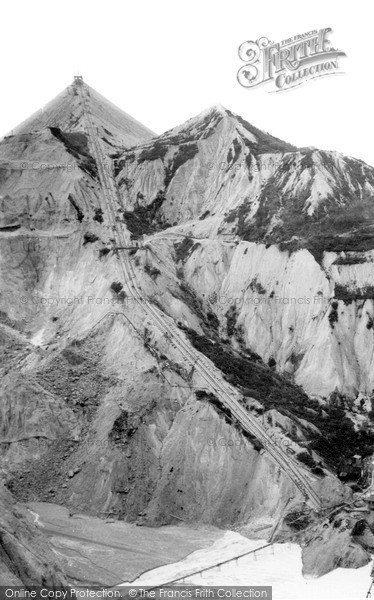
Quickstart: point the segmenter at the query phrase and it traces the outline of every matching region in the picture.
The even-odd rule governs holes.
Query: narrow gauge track
[[[158,309],[143,297],[136,280],[136,275],[127,253],[117,254],[124,281],[130,294],[143,310],[153,321],[161,332],[168,335],[172,346],[181,352],[184,359],[190,363],[205,381],[208,387],[231,412],[234,417],[238,420],[244,429],[259,439],[269,454],[279,466],[289,477],[313,508],[317,510],[321,510],[321,501],[308,478],[302,471],[294,459],[289,456],[253,416],[249,414],[233,396],[233,390],[227,385],[215,379],[212,370],[212,365],[189,346],[183,338],[180,331],[175,324],[170,324]],[[108,164],[101,145],[89,106],[89,97],[86,92],[85,83],[77,84],[78,92],[81,98],[87,133],[96,161],[106,209],[115,237],[116,246],[128,246],[130,242],[130,235],[126,236],[117,221],[115,208],[119,202],[119,196],[113,175],[109,175],[108,170],[105,165]]]

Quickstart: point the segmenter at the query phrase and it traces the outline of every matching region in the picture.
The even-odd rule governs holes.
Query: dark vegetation
[[[94,217],[93,217],[95,221],[100,222],[98,223],[103,223],[103,212],[101,208],[96,208],[95,211]]]
[[[112,282],[110,289],[116,294],[118,299],[122,302],[126,299],[127,295],[125,291],[123,289],[123,285],[122,283],[117,281],[118,282]]]
[[[161,271],[157,268],[146,264],[144,267],[145,272],[153,279],[156,279],[157,277],[157,276],[161,275]]]
[[[303,248],[307,248],[315,258],[318,263],[322,262],[324,252],[334,252],[338,253],[344,251],[365,252],[374,248],[374,240],[373,231],[365,226],[358,232],[352,232],[347,236],[343,236],[331,234],[318,234],[312,235],[305,239],[282,242],[274,242],[279,244],[279,248],[284,251],[291,253]]]
[[[174,243],[174,247],[176,259],[177,262],[181,261],[184,262],[188,257],[189,253],[191,249],[194,245],[194,243],[193,239],[187,236],[185,237],[184,237],[182,242],[178,243]]]
[[[367,521],[364,519],[359,519],[355,524],[351,532],[352,537],[358,537],[363,535],[368,525]]]
[[[337,301],[333,301],[331,304],[331,308],[330,312],[328,316],[329,322],[331,326],[331,328],[334,328],[334,323],[338,322],[338,303]]]
[[[354,254],[352,255],[344,256],[340,256],[335,260],[333,264],[336,265],[346,265],[363,264],[367,262],[367,259],[363,256],[358,256]]]
[[[199,318],[209,329],[209,324],[207,321],[202,301],[195,292],[188,284],[183,281],[179,285],[180,293],[181,291],[180,297],[183,301]],[[171,293],[174,294],[173,290]]]
[[[201,401],[205,400],[214,406],[217,410],[225,419],[226,423],[232,423],[233,420],[231,410],[222,403],[214,394],[207,392],[203,390],[197,390],[195,393],[197,399]]]
[[[280,179],[279,174],[284,175],[298,168],[295,164],[295,158],[292,154],[284,156],[275,176],[271,177],[262,189],[259,199],[259,208],[252,219],[248,219],[249,207],[246,202],[229,213],[225,220],[230,223],[237,220],[237,233],[243,240],[275,244],[279,244],[280,249],[293,252],[306,247],[320,263],[325,251],[344,252],[363,252],[374,248],[374,238],[372,225],[374,221],[374,206],[373,199],[368,193],[362,197],[362,186],[366,179],[374,185],[374,175],[373,170],[347,158],[347,175],[352,180],[353,189],[347,185],[345,178],[336,177],[336,165],[329,154],[323,153],[325,166],[336,178],[336,183],[333,196],[326,199],[312,215],[308,215],[305,209],[311,192],[312,179],[296,197],[293,191],[284,192],[284,178]],[[353,264],[366,261],[363,257],[355,258],[351,255],[346,258],[337,259],[336,264]],[[312,168],[311,152],[307,152],[301,162],[300,171]],[[278,222],[268,234],[272,220],[275,215],[279,217]]]
[[[250,151],[249,152],[245,157],[245,162],[247,167],[248,173],[248,177],[250,181],[253,179],[253,175],[251,173],[252,159],[252,155]]]
[[[226,422],[230,424],[234,424],[235,428],[251,443],[254,448],[258,452],[263,449],[263,445],[259,439],[255,436],[244,429],[240,423],[232,414],[230,409],[223,404],[214,394],[207,392],[203,390],[197,390],[195,393],[197,399],[201,401],[207,401],[214,406],[217,412],[224,418]]]
[[[114,161],[113,173],[116,178],[120,173],[126,166],[127,163],[131,163],[130,164],[135,161],[135,155],[132,151],[125,153],[121,159],[120,155],[114,154],[116,155],[111,155]]]
[[[226,325],[227,335],[228,337],[232,337],[236,332],[236,324],[238,315],[237,314],[237,309],[236,305],[232,305],[225,314],[226,320]]]
[[[334,294],[336,299],[344,301],[345,304],[349,304],[355,300],[361,300],[374,299],[374,286],[368,286],[364,288],[360,288],[350,289],[345,286],[336,283]]]
[[[159,212],[160,209],[165,200],[164,192],[159,191],[155,199],[148,205],[144,206],[137,203],[133,211],[124,211],[123,213],[126,224],[131,233],[133,238],[153,233],[167,228],[171,226]]]
[[[195,292],[183,279],[183,273],[178,272],[178,276],[180,277],[181,281],[179,285],[179,292],[175,290],[170,290],[173,295],[184,302],[198,317],[204,330],[205,331],[212,335],[216,335],[216,331],[219,327],[219,320],[216,314],[211,310],[205,311],[204,306],[201,300]],[[180,327],[184,330],[184,325]]]
[[[143,149],[139,155],[138,160],[139,164],[146,161],[163,160],[171,146],[177,144],[178,148],[176,153],[171,160],[169,164],[165,166],[165,171],[164,184],[166,189],[170,183],[176,172],[183,164],[194,157],[198,152],[198,147],[195,142],[183,143],[181,139],[175,140],[166,138],[161,140],[157,140],[150,146]]]
[[[209,328],[212,328],[216,330],[218,329],[220,324],[217,315],[211,311],[208,311],[206,317],[207,317],[208,325]]]
[[[239,121],[246,131],[256,136],[258,142],[252,144],[252,153],[256,155],[257,154],[279,152],[293,152],[297,150],[297,147],[260,130],[246,121],[238,115],[234,114],[230,111],[227,111],[229,115],[235,118]]]
[[[324,477],[325,475],[325,473],[321,467],[317,465],[311,468],[312,473],[320,477]]]
[[[243,390],[250,390],[255,392],[258,400],[262,402],[266,410],[276,408],[288,416],[292,416],[287,408],[292,406],[293,414],[298,413],[300,417],[308,419],[309,414],[305,409],[312,404],[313,408],[319,407],[317,401],[310,400],[303,390],[269,368],[262,363],[261,358],[247,349],[248,356],[241,356],[235,353],[231,349],[198,334],[194,330],[186,328],[186,332],[194,347],[208,357],[224,374],[230,382]]]
[[[101,257],[105,256],[110,253],[110,248],[104,247],[99,250],[99,258],[103,258]]]
[[[79,222],[83,222],[82,221],[84,217],[84,214],[77,203],[74,198],[71,194],[69,194],[68,199],[70,203],[73,207],[77,214],[77,218]]]
[[[85,245],[89,243],[93,243],[95,242],[99,239],[98,236],[90,232],[86,232],[84,235],[84,240],[83,245]]]
[[[94,179],[98,179],[98,170],[96,162],[89,152],[87,136],[80,132],[63,132],[57,127],[50,127],[51,134],[63,143],[68,153],[72,155],[77,161],[80,168]]]
[[[250,353],[246,356],[236,354],[228,346],[199,335],[192,329],[184,328],[194,347],[210,359],[222,372],[227,380],[242,391],[250,390],[252,396],[262,404],[265,410],[275,409],[284,415],[292,419],[299,418],[304,419],[319,429],[321,435],[308,429],[304,431],[311,444],[311,448],[321,455],[330,467],[335,468],[351,459],[356,453],[364,457],[372,454],[374,442],[374,434],[366,430],[355,431],[351,420],[346,417],[344,406],[344,397],[340,397],[340,405],[327,405],[322,408],[321,404],[316,400],[309,398],[302,388],[264,365],[258,355]]]
[[[159,140],[157,140],[153,145],[145,148],[141,151],[138,157],[137,162],[140,164],[146,161],[152,161],[160,159],[162,160],[165,156],[169,148],[169,144]]]
[[[162,160],[163,161],[170,147],[177,146],[177,150],[173,157],[165,167],[164,185],[166,190],[178,169],[186,162],[194,157],[198,152],[198,147],[196,142],[190,141],[186,142],[184,137],[180,136],[171,136],[156,140],[153,144],[142,149],[137,159],[138,164],[148,161]],[[115,175],[118,175],[128,160],[136,158],[127,156],[115,164]]]
[[[366,429],[355,431],[351,420],[346,416],[344,407],[331,406],[323,408],[328,416],[320,419],[320,424],[316,424],[322,432],[323,436],[313,441],[312,448],[326,459],[327,463],[333,466],[340,465],[345,466],[347,462],[351,460],[354,454],[358,454],[364,457],[371,455],[373,450],[374,440],[374,434]]]
[[[123,286],[124,285],[120,282],[112,282],[110,289],[116,293],[118,293],[122,290]]]
[[[297,460],[303,464],[310,468],[313,468],[317,466],[317,465],[312,456],[306,451],[302,451],[296,455]]]
[[[303,169],[311,169],[314,167],[313,156],[313,150],[307,149],[300,164],[302,170]]]
[[[229,170],[237,161],[240,155],[242,147],[238,139],[234,137],[233,142],[233,148],[230,147],[227,157],[227,164],[228,162],[227,170]]]
[[[251,291],[259,294],[262,295],[266,294],[266,290],[265,289],[259,281],[258,283],[257,276],[253,278],[249,284]]]
[[[181,166],[189,160],[193,159],[198,152],[198,147],[196,143],[186,143],[188,144],[183,144],[179,147],[177,152],[174,156],[170,164],[166,167],[165,172],[165,176],[164,181],[165,189],[168,187],[176,172]]]

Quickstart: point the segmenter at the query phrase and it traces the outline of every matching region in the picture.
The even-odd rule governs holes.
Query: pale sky
[[[65,0],[62,4],[39,0],[15,1],[2,4],[0,47],[2,88],[1,92],[0,135],[4,134],[46,103],[72,82],[75,72],[79,71],[89,85],[157,133],[170,129],[214,104],[220,103],[260,128],[298,146],[313,146],[354,156],[374,165],[373,84],[373,40],[374,6],[372,1],[317,0],[307,3],[296,1],[189,0],[182,3],[175,0],[93,0]],[[265,36],[276,42],[321,27],[332,27],[333,33],[329,36],[333,45],[348,55],[338,62],[345,74],[317,79],[286,93],[268,93],[275,87],[271,84],[247,90],[238,84],[235,74],[243,64],[238,57],[238,47],[243,42]]]

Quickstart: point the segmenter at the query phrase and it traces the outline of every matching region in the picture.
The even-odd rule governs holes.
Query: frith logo
[[[329,28],[324,28],[319,30],[315,30],[289,38],[278,43],[272,42],[264,36],[256,41],[247,41],[241,44],[238,51],[240,59],[246,63],[239,70],[237,76],[239,83],[245,88],[253,88],[273,80],[276,88],[276,92],[283,91],[294,88],[314,78],[340,73],[338,63],[338,57],[347,56],[344,52],[332,47],[327,35],[333,30]]]

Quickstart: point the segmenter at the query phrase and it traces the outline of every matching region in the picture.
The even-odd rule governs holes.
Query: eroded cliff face
[[[360,237],[360,250],[353,248],[354,223],[335,232],[327,244],[328,207],[335,207],[361,203],[369,219],[372,169],[350,158],[349,181],[341,182],[349,160],[329,152],[322,165],[317,151],[299,150],[262,132],[219,106],[156,139],[90,89],[92,116],[118,186],[118,206],[112,207],[119,227],[140,240],[140,247],[116,249],[113,228],[78,97],[70,88],[41,115],[29,121],[0,143],[0,242],[1,246],[0,335],[2,352],[0,410],[1,464],[8,486],[20,500],[48,500],[96,515],[109,515],[153,525],[181,521],[247,527],[249,532],[265,521],[271,528],[287,510],[300,506],[302,494],[253,436],[246,436],[207,388],[203,378],[146,312],[141,302],[150,301],[169,323],[178,326],[185,343],[207,361],[216,381],[229,386],[234,396],[295,456],[305,454],[299,467],[327,506],[350,500],[353,492],[336,477],[338,454],[349,460],[356,452],[371,453],[373,441],[366,414],[371,410],[373,343],[372,254],[368,233]],[[120,267],[120,252],[128,252],[142,298],[135,302]],[[300,236],[294,237],[292,215],[301,210]],[[341,419],[345,444],[342,451],[335,431]],[[328,400],[334,390],[340,391],[336,407]],[[325,220],[315,217],[322,206],[327,211]],[[349,253],[339,249],[349,239]]]
[[[121,190],[125,221],[133,235],[148,234],[147,244],[152,251],[160,251],[156,259],[164,272],[168,266],[161,259],[169,256],[169,266],[176,262],[186,281],[204,304],[215,312],[223,327],[225,313],[229,313],[246,346],[259,353],[265,361],[274,360],[279,371],[292,374],[308,393],[320,397],[327,397],[336,389],[352,398],[362,395],[368,399],[372,391],[373,304],[372,235],[374,170],[363,162],[332,152],[321,152],[315,149],[297,149],[256,129],[223,107],[214,107],[185,124],[130,152],[117,161],[117,181]],[[185,247],[185,256],[176,255],[173,246],[186,237],[192,242]],[[142,217],[146,206],[148,221]]]
[[[70,342],[62,337],[43,352],[31,351],[21,366],[21,374],[17,379],[12,369],[6,374],[1,402],[2,417],[3,469],[8,475],[8,484],[19,499],[26,500],[51,500],[93,514],[112,514],[131,521],[140,519],[149,524],[168,523],[178,519],[225,525],[261,521],[266,517],[270,523],[280,517],[286,501],[300,502],[301,496],[288,477],[266,454],[238,431],[211,402],[200,377],[185,365],[183,359],[150,323],[146,322],[146,335],[134,335],[134,328],[123,315],[106,309],[95,326],[81,338],[75,327],[76,337]],[[323,497],[341,501],[349,497],[349,491],[326,472],[324,477],[310,475]],[[142,315],[133,310],[127,316],[140,332]],[[273,412],[274,426],[277,419],[283,428],[288,424]],[[144,346],[146,340],[158,354],[152,355]],[[223,376],[211,363],[218,379]],[[302,448],[295,442],[295,450]]]
[[[28,586],[37,585],[60,587],[67,587],[67,582],[57,558],[54,554],[45,538],[33,523],[32,515],[26,508],[16,503],[13,497],[0,482],[0,585]]]
[[[309,395],[327,397],[336,389],[351,397],[371,397],[374,384],[373,354],[374,342],[372,324],[374,309],[370,289],[374,289],[373,252],[362,253],[351,261],[362,260],[352,264],[339,264],[339,254],[327,253],[322,264],[317,263],[312,255],[305,249],[290,254],[273,246],[244,242],[224,247],[219,243],[203,240],[191,251],[184,265],[184,278],[201,298],[205,305],[216,313],[223,329],[232,323],[231,339],[239,339],[247,347],[260,354],[264,361],[274,360],[279,372],[290,373]],[[346,292],[347,298],[343,297],[342,290]]]

